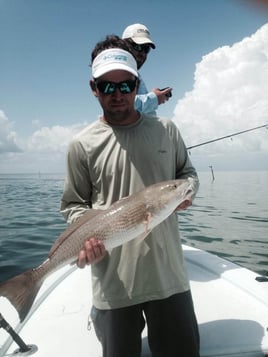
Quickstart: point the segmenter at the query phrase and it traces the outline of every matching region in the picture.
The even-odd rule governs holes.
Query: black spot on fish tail
[[[29,270],[10,279],[0,284],[0,296],[6,297],[15,308],[19,315],[20,321],[23,321],[27,315],[43,282],[43,279],[35,280],[33,270]]]

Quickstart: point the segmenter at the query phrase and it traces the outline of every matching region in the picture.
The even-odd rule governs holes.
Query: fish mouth
[[[188,196],[193,194],[193,188],[192,190],[191,188],[187,190],[185,195]]]

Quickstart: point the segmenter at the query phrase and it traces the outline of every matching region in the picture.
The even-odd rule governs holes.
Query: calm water
[[[268,171],[264,172],[215,172],[214,182],[210,172],[203,172],[199,173],[201,184],[200,189],[193,206],[185,212],[179,214],[180,226],[184,243],[215,253],[259,273],[265,273],[268,269]],[[0,212],[0,281],[39,264],[45,259],[51,245],[57,237],[65,228],[66,224],[59,212],[59,204],[62,192],[64,176],[60,175],[0,175],[0,195],[1,199]]]

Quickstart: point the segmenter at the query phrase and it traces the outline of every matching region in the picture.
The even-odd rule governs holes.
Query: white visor
[[[136,61],[132,55],[128,52],[122,49],[115,48],[111,48],[103,51],[95,58],[92,64],[92,74],[93,78],[98,78],[108,72],[115,70],[123,70],[127,71],[131,73],[138,78],[137,66]]]

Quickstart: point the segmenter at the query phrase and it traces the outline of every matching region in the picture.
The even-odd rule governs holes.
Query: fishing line
[[[228,138],[232,138],[234,136],[238,135],[255,130],[262,128],[264,128],[268,129],[268,124],[264,124],[264,125],[259,126],[245,130],[231,134],[221,137],[207,141],[202,143],[187,147],[187,150],[208,144]]]

